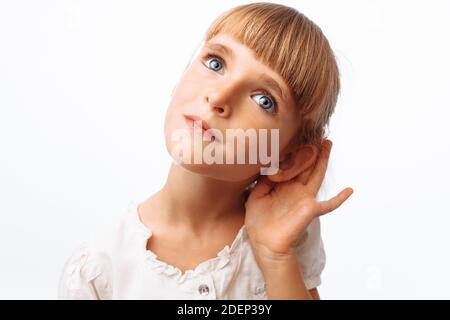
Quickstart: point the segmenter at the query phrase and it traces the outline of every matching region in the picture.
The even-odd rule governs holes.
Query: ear
[[[297,146],[286,152],[281,158],[279,165],[279,169],[277,173],[273,175],[268,175],[267,178],[274,182],[282,182],[290,180],[298,176],[303,180],[307,180],[311,172],[314,167],[315,163],[320,152],[320,149],[316,145],[310,144],[304,144],[306,145]]]

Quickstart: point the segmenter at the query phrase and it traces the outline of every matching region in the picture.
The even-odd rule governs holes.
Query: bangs
[[[318,26],[297,10],[287,6],[270,3],[253,3],[245,5],[238,6],[224,13],[214,21],[205,34],[205,42],[220,33],[228,34],[252,50],[255,54],[255,58],[275,71],[284,79],[289,88],[289,93],[294,100],[302,118],[309,118],[313,119],[311,126],[323,126],[328,120],[335,106],[340,86],[339,81],[339,74],[334,55],[327,40]]]

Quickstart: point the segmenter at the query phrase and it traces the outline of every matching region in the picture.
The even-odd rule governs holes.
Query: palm
[[[326,170],[331,147],[331,142],[328,146],[323,148],[320,156],[314,169],[306,183],[302,182],[300,176],[282,183],[273,183],[265,176],[261,176],[255,188],[251,193],[246,203],[246,212],[245,223],[248,234],[253,246],[260,247],[273,254],[288,254],[313,219],[334,210],[342,204],[354,191],[350,188],[346,188],[336,196],[326,201],[317,201],[316,196],[324,178]]]

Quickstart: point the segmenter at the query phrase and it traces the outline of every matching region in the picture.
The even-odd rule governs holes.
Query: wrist
[[[255,259],[263,273],[274,273],[283,272],[287,269],[299,268],[298,258],[294,250],[289,251],[291,252],[281,253],[273,252],[264,247],[254,250]]]
[[[266,284],[267,295],[269,299],[300,299],[311,300],[313,299],[305,284],[297,257],[292,256],[283,260],[270,261],[270,263],[262,264],[261,270]]]

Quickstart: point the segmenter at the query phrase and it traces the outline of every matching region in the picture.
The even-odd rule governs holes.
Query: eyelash
[[[206,53],[202,58],[203,63],[204,62],[209,59],[213,58],[219,60],[223,66],[224,67],[226,67],[226,62],[218,55],[210,53]],[[275,111],[271,113],[274,114],[276,114],[278,110],[278,105],[277,101],[272,94],[270,94],[267,90],[263,90],[262,89],[261,94],[267,95],[273,102]]]

